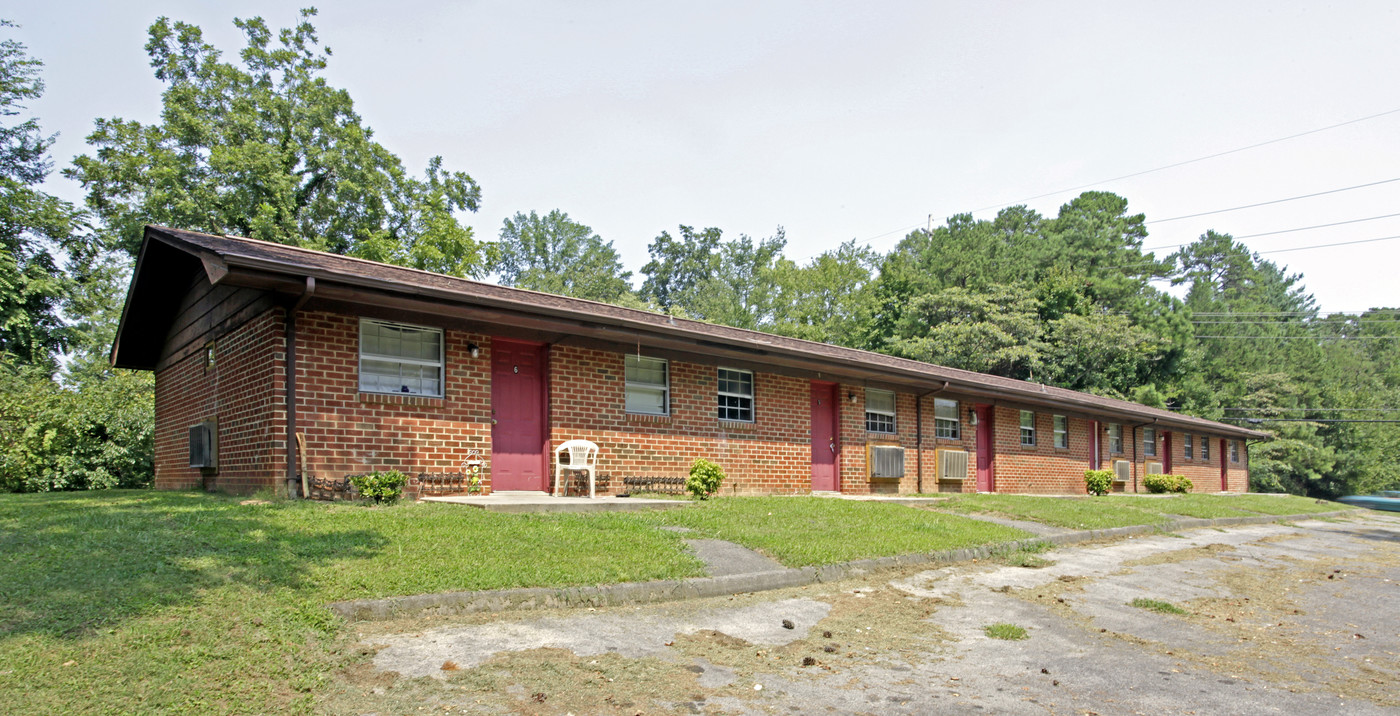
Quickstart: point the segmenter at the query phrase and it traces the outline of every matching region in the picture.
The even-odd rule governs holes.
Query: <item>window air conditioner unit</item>
[[[207,421],[189,428],[189,467],[194,468],[217,468],[217,450],[216,429],[214,421]]]
[[[1126,482],[1130,479],[1131,463],[1126,460],[1115,460],[1113,463],[1114,481],[1119,482]]]
[[[1163,474],[1163,466],[1161,462],[1147,462],[1145,466],[1145,474],[1149,475],[1156,474]]]
[[[955,482],[966,480],[968,471],[968,452],[963,450],[940,449],[936,451],[937,477],[939,481]]]
[[[870,478],[902,478],[904,474],[904,447],[895,446],[871,445],[869,451]]]

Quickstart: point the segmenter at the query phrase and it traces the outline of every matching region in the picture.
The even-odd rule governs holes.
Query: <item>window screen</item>
[[[960,426],[959,405],[957,401],[948,399],[939,399],[934,400],[935,408],[935,434],[937,438],[943,438],[956,439],[960,437]]]
[[[364,392],[393,393],[439,397],[443,396],[443,332],[439,329],[416,327],[379,321],[361,320],[360,332],[359,389]]]
[[[719,368],[717,373],[718,381],[718,418],[721,420],[747,422],[754,422],[753,391],[753,374],[749,371]]]
[[[896,398],[894,392],[882,390],[866,389],[866,428],[868,432],[887,433],[896,433]]]
[[[668,360],[628,355],[625,358],[625,388],[626,394],[625,409],[627,413],[654,415],[669,415],[669,381]]]
[[[1145,456],[1157,456],[1156,441],[1156,432],[1154,428],[1143,428],[1143,452]]]
[[[1020,411],[1020,444],[1026,446],[1034,446],[1036,443],[1035,430],[1035,413],[1031,411],[1023,411]]]
[[[1121,454],[1123,451],[1122,424],[1109,424],[1109,436],[1110,452],[1114,454]]]
[[[1053,416],[1054,446],[1057,448],[1068,448],[1068,424],[1066,416],[1057,415]]]

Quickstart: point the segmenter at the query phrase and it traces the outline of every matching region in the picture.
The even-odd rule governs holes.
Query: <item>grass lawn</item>
[[[1165,522],[1169,518],[1156,511],[1149,511],[1104,498],[1073,498],[1020,495],[980,494],[967,494],[930,506],[935,510],[965,513],[989,513],[1015,519],[1042,523],[1076,530],[1109,528],[1134,525],[1149,525]]]
[[[928,552],[1031,537],[1024,531],[954,515],[911,509],[904,505],[813,497],[752,497],[748,498],[723,498],[700,502],[689,509],[637,514],[641,518],[656,524],[689,527],[696,535],[729,540],[760,551],[787,566],[798,567],[901,554]]]
[[[0,704],[31,713],[272,712],[311,710],[315,692],[348,657],[333,650],[340,623],[323,605],[350,598],[531,585],[571,585],[700,575],[703,566],[685,551],[678,536],[624,515],[510,515],[438,504],[405,504],[388,508],[291,502],[240,506],[239,500],[193,493],[127,491],[0,496]]]
[[[967,494],[933,505],[931,509],[963,513],[986,513],[1073,529],[1101,529],[1121,526],[1158,524],[1180,517],[1210,518],[1267,515],[1299,515],[1348,509],[1347,505],[1294,496],[1189,494],[1155,497],[1116,494],[1102,497],[1046,497],[1026,495]]]

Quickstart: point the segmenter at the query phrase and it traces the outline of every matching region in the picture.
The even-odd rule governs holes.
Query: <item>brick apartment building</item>
[[[1188,475],[1198,491],[1248,490],[1248,443],[1268,434],[1119,400],[846,348],[479,282],[259,241],[148,226],[111,358],[116,367],[156,371],[155,481],[158,488],[201,487],[239,493],[301,484],[298,475],[333,477],[393,468],[412,475],[459,471],[468,457],[480,459],[487,491],[549,491],[553,449],[567,439],[585,438],[601,445],[598,488],[601,494],[619,492],[623,476],[684,476],[695,458],[716,460],[727,472],[723,494],[766,494],[975,491],[1082,494],[1085,468],[1115,469],[1119,491],[1140,492],[1142,476],[1157,471]]]

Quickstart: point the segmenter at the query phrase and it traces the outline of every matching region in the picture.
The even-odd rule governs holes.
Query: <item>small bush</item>
[[[695,497],[703,500],[717,493],[725,476],[723,469],[716,463],[702,458],[695,461],[690,468],[690,472],[685,484],[686,490]]]
[[[362,497],[370,498],[377,502],[394,502],[400,498],[407,478],[403,473],[396,470],[350,476],[349,480]]]
[[[1189,478],[1179,475],[1148,474],[1144,477],[1143,484],[1149,492],[1157,494],[1168,493],[1185,493],[1191,491],[1193,484]]]
[[[1115,476],[1112,470],[1085,470],[1084,475],[1086,489],[1089,494],[1099,496],[1106,495],[1110,490]]]
[[[1190,613],[1168,602],[1144,598],[1135,598],[1129,605],[1135,607],[1163,613],[1182,615],[1186,615]]]
[[[995,624],[987,625],[983,627],[984,632],[989,638],[1005,640],[1023,640],[1028,638],[1028,632],[1022,627],[1008,623],[997,623]]]

